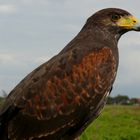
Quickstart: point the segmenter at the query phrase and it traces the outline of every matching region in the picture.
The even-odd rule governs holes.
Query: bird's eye
[[[120,15],[115,14],[113,15],[112,16],[112,20],[115,21],[119,20],[120,19]]]

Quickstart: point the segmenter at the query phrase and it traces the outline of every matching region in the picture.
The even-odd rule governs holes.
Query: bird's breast
[[[40,111],[36,113],[38,114],[39,118],[46,118],[48,117],[48,119],[53,115],[53,117],[57,116],[57,114],[67,114],[67,115],[72,113],[76,110],[74,106],[79,106],[87,104],[91,102],[94,107],[94,103],[97,104],[111,87],[114,81],[116,74],[117,66],[117,62],[115,58],[111,49],[107,48],[102,48],[102,49],[91,52],[82,58],[78,63],[71,66],[70,65],[71,69],[70,73],[65,72],[65,68],[63,71],[62,69],[63,74],[63,78],[61,75],[61,79],[58,75],[53,75],[46,83],[44,86],[40,97],[39,94],[35,95],[33,102],[34,103],[30,102],[29,107],[26,108],[32,108],[31,106],[35,104],[36,105],[35,109]],[[52,113],[45,113],[50,109]]]

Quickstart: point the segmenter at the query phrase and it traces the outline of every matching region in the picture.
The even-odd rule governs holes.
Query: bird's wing
[[[114,80],[117,65],[115,60],[112,54],[112,51],[108,48],[104,48],[102,49],[98,49],[93,52],[89,52],[83,57],[81,52],[81,57],[77,58],[78,52],[71,51],[61,56],[54,58],[46,64],[43,65],[34,71],[21,82],[11,93],[8,97],[6,102],[1,112],[2,116],[11,106],[19,109],[11,119],[9,122],[8,130],[10,138],[22,139],[23,138],[32,137],[30,136],[37,137],[48,136],[56,133],[61,132],[62,135],[72,127],[78,127],[75,125],[80,125],[88,113],[89,112],[95,113],[97,107],[101,100],[110,89]]]

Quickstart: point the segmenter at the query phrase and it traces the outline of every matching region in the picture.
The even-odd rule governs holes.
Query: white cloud
[[[126,85],[130,85],[136,82],[139,83],[140,83],[139,70],[140,72],[140,50],[138,50],[127,48],[129,49],[124,49],[124,51],[119,53],[121,54],[120,57],[120,62],[119,71],[120,69],[118,76],[119,77],[118,82],[121,84]]]
[[[3,63],[1,64],[6,64],[7,62],[10,63],[8,62],[13,62],[15,59],[14,55],[8,54],[0,54],[0,64]]]
[[[37,4],[38,5],[43,4],[41,5],[45,4],[48,4],[49,3],[48,0],[21,0],[21,3],[26,5],[30,5]]]
[[[120,44],[119,45],[121,48],[126,46],[127,47],[131,47],[133,49],[134,46],[140,45],[140,33],[138,32],[136,32],[132,31],[134,32],[129,32],[122,36],[120,41],[119,42]]]
[[[17,7],[15,5],[11,5],[3,4],[1,5],[0,6],[0,13],[9,14],[15,13],[17,11]]]

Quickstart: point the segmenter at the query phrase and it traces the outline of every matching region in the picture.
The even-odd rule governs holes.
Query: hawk
[[[118,53],[118,48],[117,46],[119,38],[125,33],[132,30],[140,31],[140,25],[137,19],[125,10],[114,8],[108,8],[99,11],[92,15],[78,34],[62,51],[48,61],[37,68],[24,78],[10,93],[1,107],[0,114],[0,139],[3,140],[75,140],[93,120],[97,118],[106,102],[107,97],[111,91],[117,72],[119,58]]]

